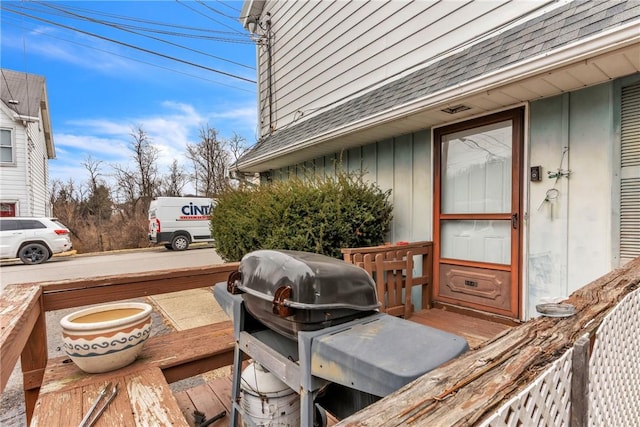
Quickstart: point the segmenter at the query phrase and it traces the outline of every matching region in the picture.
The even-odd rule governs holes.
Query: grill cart
[[[363,269],[323,255],[291,251],[260,250],[247,254],[241,261],[239,271],[231,274],[227,283],[217,283],[214,288],[214,297],[233,321],[236,341],[233,372],[231,425],[236,427],[240,413],[245,425],[263,425],[261,420],[252,416],[240,402],[241,395],[255,395],[256,390],[247,390],[246,381],[242,382],[242,361],[245,355],[259,365],[258,373],[265,370],[300,396],[291,405],[299,405],[300,426],[325,425],[325,410],[340,418],[347,417],[431,370],[468,350],[467,342],[461,337],[379,312],[374,282]],[[280,425],[275,411],[270,425]],[[291,418],[291,411],[281,411],[283,417]]]

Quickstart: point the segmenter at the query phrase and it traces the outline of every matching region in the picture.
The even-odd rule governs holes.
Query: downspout
[[[266,40],[267,48],[267,56],[268,54],[267,63],[268,94],[269,110],[269,134],[272,134],[274,132],[273,109],[272,67],[272,61],[271,24],[271,20],[267,19],[266,23],[267,29],[267,36]]]

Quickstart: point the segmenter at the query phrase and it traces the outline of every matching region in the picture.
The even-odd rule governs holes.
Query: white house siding
[[[48,195],[48,187],[47,176],[48,178],[47,164],[48,160],[45,145],[44,136],[40,128],[40,122],[35,122],[28,125],[27,131],[30,137],[31,141],[28,145],[27,151],[29,160],[27,163],[27,184],[29,188],[28,194],[32,216],[45,216],[50,215]]]
[[[13,203],[17,204],[16,211],[16,215],[25,216],[31,215],[28,197],[28,188],[25,181],[26,171],[26,153],[25,146],[26,136],[24,127],[12,120],[4,111],[0,111],[0,127],[7,128],[12,130],[15,146],[14,152],[15,160],[15,165],[4,165],[0,166],[0,200],[4,202]]]
[[[619,98],[620,82],[615,81],[530,103],[528,137],[529,162],[523,173],[528,184],[528,199],[524,202],[528,215],[524,240],[527,266],[524,282],[527,303],[526,317],[536,316],[535,305],[545,299],[564,298],[573,291],[617,266],[617,215],[619,199],[619,161],[618,136],[619,120],[614,113]],[[431,131],[427,130],[370,144],[299,165],[272,171],[274,179],[285,179],[292,174],[303,176],[306,169],[320,175],[333,173],[336,162],[351,171],[363,170],[366,179],[376,183],[383,190],[392,189],[391,200],[394,206],[394,217],[388,241],[403,241],[432,240],[432,156]],[[542,182],[528,182],[528,166],[542,166]],[[556,173],[560,168],[563,173],[570,170],[570,176],[551,180],[546,172]]]
[[[27,123],[27,128],[23,126],[22,122],[16,122],[2,110],[0,126],[12,130],[15,146],[14,152],[15,158],[15,165],[0,165],[0,202],[17,203],[16,216],[46,216],[51,215],[50,202],[48,196],[48,160],[43,132],[41,128],[42,116],[39,121]]]
[[[456,48],[550,2],[546,0],[515,2],[495,0],[491,1],[385,1],[365,2],[331,1],[309,2],[287,1],[267,1],[262,16],[264,22],[268,11],[272,25],[272,124],[270,118],[267,73],[268,54],[265,43],[259,49],[259,115],[262,135],[268,134],[270,124],[274,129],[280,129],[296,120],[303,119],[343,101],[372,87],[392,80],[429,61],[434,61]]]

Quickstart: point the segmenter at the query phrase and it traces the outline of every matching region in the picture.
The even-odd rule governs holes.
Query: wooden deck
[[[511,328],[507,325],[442,309],[434,308],[413,313],[409,320],[428,326],[443,330],[464,337],[468,342],[470,349],[476,348],[483,343],[492,339]],[[173,393],[189,426],[195,427],[194,411],[198,411],[205,414],[206,420],[223,411],[230,413],[231,399],[231,374],[221,378],[217,378],[187,390]],[[226,417],[210,425],[217,427],[227,426],[229,418]],[[329,427],[339,420],[329,419]]]

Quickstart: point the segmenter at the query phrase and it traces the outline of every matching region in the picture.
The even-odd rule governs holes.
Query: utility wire
[[[232,10],[236,12],[241,12],[241,10],[230,5],[220,0],[216,0],[216,2],[217,2]]]
[[[112,26],[119,29],[127,28],[129,29],[174,36],[178,37],[195,38],[206,40],[250,44],[254,43],[250,39],[248,35],[236,32],[208,31],[212,32],[234,36],[240,35],[241,37],[237,39],[233,38],[227,38],[204,35],[181,33],[128,24],[98,19],[72,12],[72,10],[83,10],[81,9],[69,7],[68,9],[59,7],[49,3],[41,3],[35,0],[35,3],[48,8],[56,10],[61,13],[48,12],[41,9],[30,8],[24,7],[20,7],[21,9],[30,10],[34,12],[65,17],[70,17],[95,23]],[[207,31],[206,30],[190,27],[180,27],[195,31]],[[153,25],[161,25],[163,24],[150,21],[148,22]],[[101,13],[96,13],[89,10],[87,12],[99,15]],[[126,18],[116,18],[119,19],[126,20]],[[132,18],[131,21],[139,21]]]
[[[198,11],[190,6],[179,0],[176,0],[177,3],[201,15],[227,28],[229,28],[235,31],[239,34],[244,34],[234,28],[227,25],[203,13]]]
[[[226,14],[208,5],[201,0],[196,0],[198,3],[207,8],[213,12],[218,14],[224,17],[235,20],[236,18],[232,16]]]
[[[47,32],[32,29],[31,32],[44,36],[80,46],[129,60],[154,67],[190,77],[228,87],[237,90],[249,93],[253,93],[255,91],[231,85],[215,80],[180,71],[171,68],[156,64],[123,55],[107,50],[98,48],[91,45],[81,43],[60,37],[54,36]],[[5,18],[5,25],[15,25],[12,23],[7,23]]]
[[[66,14],[91,22],[103,25],[143,37],[145,37],[176,47],[183,49],[206,56],[226,62],[246,68],[251,70],[255,70],[255,68],[230,60],[195,49],[166,40],[127,29],[121,27],[117,24],[104,21],[96,20],[92,18],[79,15],[72,12],[68,12],[53,5],[45,5],[45,6],[59,10]]]
[[[150,54],[202,69],[254,84],[256,84],[256,81],[243,77],[209,67],[198,64],[171,56],[133,45],[103,36],[85,31],[39,17],[27,14],[23,12],[14,11],[6,8],[3,3],[2,9],[11,12],[59,27],[78,32],[83,34],[114,43]]]
[[[186,26],[150,20],[114,14],[90,9],[76,7],[66,4],[64,5],[67,9],[99,16],[103,16],[126,21],[137,22],[148,24],[156,26],[174,28],[178,29],[208,33],[228,34],[230,35],[239,33],[235,29],[231,32],[211,29]],[[27,7],[21,4],[20,8],[39,12],[43,10],[40,9]],[[43,5],[48,5],[37,0],[33,0],[29,3],[33,3]]]

